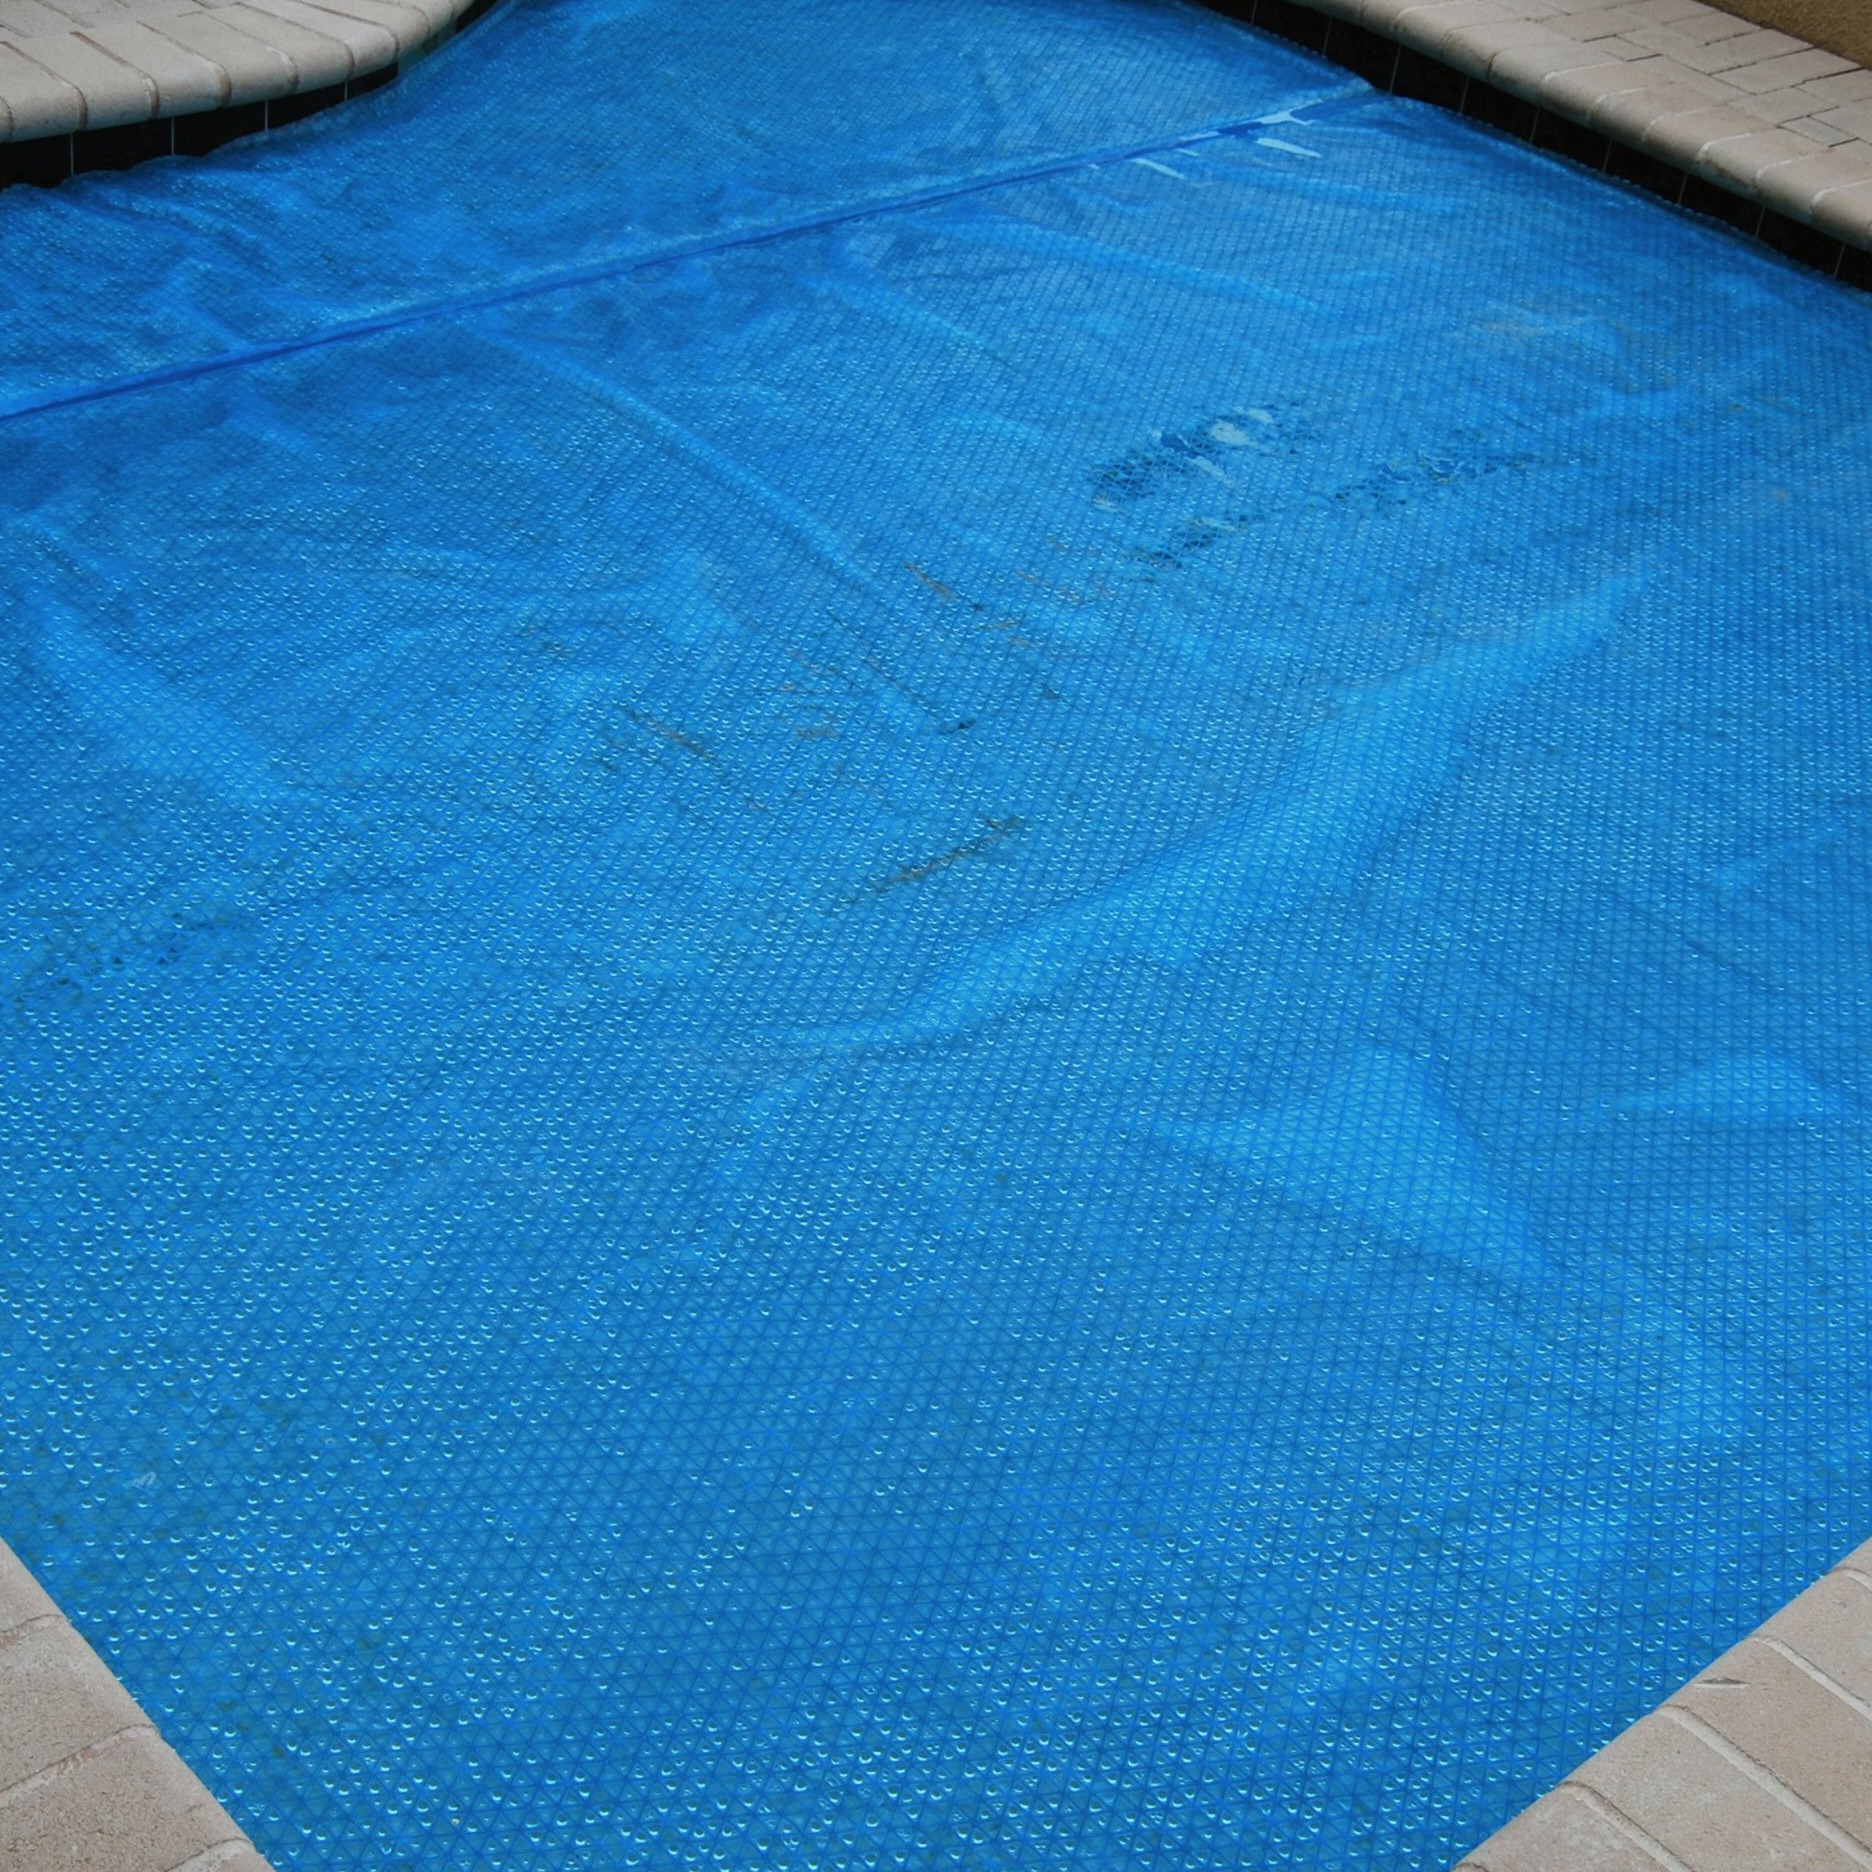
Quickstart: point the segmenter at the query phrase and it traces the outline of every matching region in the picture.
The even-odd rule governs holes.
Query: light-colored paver
[[[1461,1872],[1872,1872],[1872,1543],[1868,1543],[1465,1859]]]
[[[1851,246],[1872,250],[1872,74],[1845,57],[1695,0],[1302,0],[1307,9],[1365,28],[1547,112],[1572,121]]]
[[[5,1544],[0,1541],[0,1867],[7,1872],[270,1872],[251,1842],[159,1735],[143,1712]]]
[[[62,0],[0,0],[0,143],[87,132],[329,90],[405,62],[447,35],[473,0]]]

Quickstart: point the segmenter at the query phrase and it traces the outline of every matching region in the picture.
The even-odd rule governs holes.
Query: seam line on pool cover
[[[1079,154],[1024,168],[833,209],[743,231],[682,241],[639,254],[599,261],[464,295],[425,302],[316,331],[112,379],[94,385],[51,391],[0,407],[0,422],[51,413],[395,331],[426,322],[492,309],[681,262],[756,247],[881,216],[909,212],[1005,188],[1195,147],[1218,139],[1242,137],[1274,125],[1317,120],[1323,113],[1338,114],[1381,96],[1362,83],[1253,119],[1227,122],[1144,143]]]

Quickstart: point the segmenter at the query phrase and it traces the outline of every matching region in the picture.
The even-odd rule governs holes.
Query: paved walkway
[[[1692,0],[1347,0],[1214,0],[1224,9],[1300,38],[1313,23],[1328,52],[1383,84],[1359,35],[1374,34],[1570,124],[1577,124],[1858,249],[1872,249],[1872,73],[1839,55]]]
[[[202,1784],[160,1737],[140,1709],[4,1543],[0,1543],[0,1865],[7,1872],[269,1872],[266,1863]]]

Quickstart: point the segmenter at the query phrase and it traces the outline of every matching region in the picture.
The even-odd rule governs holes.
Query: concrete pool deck
[[[122,1686],[6,1545],[0,1541],[0,1865],[8,1872],[269,1872],[246,1836],[168,1745]]]
[[[1864,0],[1715,0],[1717,4],[1759,26],[1769,27],[1805,39],[1864,65],[1872,65],[1872,8],[1865,7]]]

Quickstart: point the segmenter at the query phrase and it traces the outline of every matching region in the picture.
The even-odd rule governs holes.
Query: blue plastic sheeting
[[[1442,1867],[1871,1530],[1872,305],[1726,235],[1201,13],[1147,0],[522,0],[371,100],[214,158],[0,198],[4,641],[4,1530],[280,1867]]]

